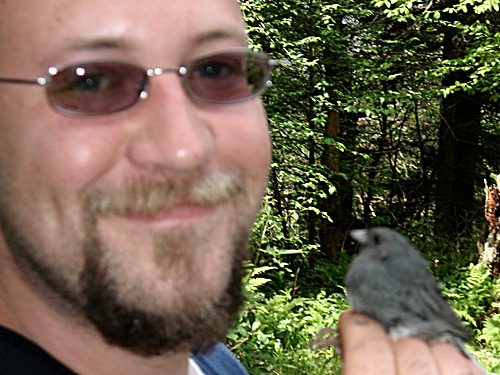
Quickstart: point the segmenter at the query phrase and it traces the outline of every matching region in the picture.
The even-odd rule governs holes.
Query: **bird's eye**
[[[377,245],[382,243],[383,241],[383,240],[382,236],[381,236],[377,234],[376,233],[373,237],[374,243],[377,244]]]

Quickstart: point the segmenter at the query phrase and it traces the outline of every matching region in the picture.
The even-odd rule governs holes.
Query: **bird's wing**
[[[435,281],[430,274],[426,275],[422,275],[410,285],[406,289],[406,298],[400,298],[401,308],[411,315],[417,320],[421,320],[423,324],[429,323],[429,329],[435,330],[437,325],[438,332],[429,332],[430,336],[439,336],[440,333],[446,332],[468,342],[471,338],[470,334],[451,307],[441,294],[439,286]],[[438,322],[432,325],[431,322]]]

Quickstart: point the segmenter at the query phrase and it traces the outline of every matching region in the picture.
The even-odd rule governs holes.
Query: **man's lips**
[[[214,206],[207,206],[195,204],[187,202],[180,202],[173,205],[167,209],[152,214],[136,213],[127,213],[122,216],[128,220],[149,224],[160,223],[165,223],[180,224],[185,223],[187,224],[193,222],[202,221],[206,219],[215,211],[216,207]]]

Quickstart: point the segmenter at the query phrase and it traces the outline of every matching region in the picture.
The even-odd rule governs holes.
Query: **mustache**
[[[89,192],[85,199],[86,212],[93,217],[97,215],[121,215],[134,214],[153,215],[170,209],[175,203],[182,202],[204,206],[210,206],[222,203],[241,193],[244,189],[244,178],[237,172],[218,171],[200,175],[176,178],[161,176],[142,178],[125,184],[121,187],[107,190],[96,190]]]

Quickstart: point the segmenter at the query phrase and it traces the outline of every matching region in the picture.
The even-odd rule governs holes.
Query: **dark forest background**
[[[490,371],[500,371],[500,261],[496,177],[500,172],[500,17],[498,0],[428,0],[424,1],[366,0],[241,0],[254,49],[265,51],[282,64],[273,71],[273,86],[264,98],[269,117],[274,150],[268,193],[254,230],[251,244],[253,255],[248,277],[248,303],[237,326],[228,337],[228,344],[246,364],[252,374],[340,373],[340,360],[332,348],[310,347],[309,342],[321,328],[335,325],[339,313],[347,308],[343,286],[343,275],[356,249],[348,234],[350,229],[380,225],[397,228],[408,236],[432,263],[432,271],[443,285],[443,292],[473,332],[476,339],[471,348]]]

